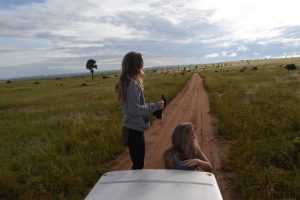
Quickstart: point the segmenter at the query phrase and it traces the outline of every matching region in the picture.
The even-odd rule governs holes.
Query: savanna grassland
[[[107,165],[116,155],[124,150],[121,141],[122,114],[113,89],[118,77],[112,75],[108,78],[96,77],[93,82],[90,77],[67,78],[48,80],[26,81],[14,81],[0,84],[0,199],[83,199],[103,173],[107,171]],[[218,118],[217,129],[218,133],[226,139],[230,145],[228,163],[223,164],[223,169],[234,174],[233,180],[238,199],[300,199],[300,67],[300,57],[290,59],[256,60],[196,65],[179,68],[149,71],[146,75],[145,84],[145,94],[147,102],[159,101],[160,94],[164,93],[168,102],[174,97],[190,77],[193,71],[199,72],[204,79],[206,89],[209,94],[212,113]],[[294,63],[298,66],[296,70],[287,70],[283,65],[288,63]]]
[[[108,78],[96,77],[92,82],[91,77],[59,78],[51,80],[21,81],[14,81],[0,84],[0,199],[83,199],[102,174],[107,171],[107,163],[119,153],[124,150],[121,141],[122,114],[113,88],[119,77],[113,75]],[[169,102],[179,92],[192,73],[183,73],[157,70],[153,70],[146,74],[145,83],[145,94],[147,102],[157,102],[163,92]]]
[[[300,72],[300,58],[293,58],[291,59],[281,59],[224,63],[202,66],[198,69],[205,82],[206,88],[209,93],[212,112],[214,113],[219,120],[217,125],[218,133],[222,135],[230,141],[229,161],[223,168],[235,174],[234,181],[239,199],[300,199]],[[287,70],[282,64],[294,63],[299,67],[295,70]]]

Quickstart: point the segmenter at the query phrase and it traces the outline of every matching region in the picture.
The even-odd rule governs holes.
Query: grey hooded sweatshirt
[[[145,101],[144,94],[142,89],[135,80],[131,80],[128,87],[127,92],[127,102],[123,104],[122,108],[124,113],[124,126],[128,128],[140,131],[144,131],[150,127],[150,123],[147,115],[150,114],[156,110],[160,110],[159,103],[152,103],[146,104]]]

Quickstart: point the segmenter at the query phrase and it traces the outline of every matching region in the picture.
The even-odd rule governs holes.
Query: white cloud
[[[267,55],[267,56],[262,57],[265,59],[271,59],[273,57],[271,55]]]
[[[237,47],[236,52],[244,52],[248,50],[248,48],[246,47],[247,46],[241,45]]]
[[[232,32],[235,39],[244,39],[252,41],[266,38],[270,38],[278,36],[278,31],[277,33],[276,28],[284,26],[291,26],[300,25],[299,19],[300,17],[300,13],[297,11],[300,6],[300,2],[296,0],[289,0],[283,1],[275,0],[266,0],[262,1],[256,0],[249,1],[233,0],[222,1],[216,0],[207,0],[199,2],[199,7],[202,2],[205,4],[207,9],[213,9],[215,12],[211,19],[215,23],[217,23],[222,26],[226,29]]]
[[[300,57],[300,51],[298,52],[287,52],[289,53],[285,52],[280,56],[276,57],[277,58],[289,58],[296,57]]]
[[[213,53],[204,55],[205,60],[206,59],[209,59],[221,57],[226,58],[232,58],[237,56],[237,53],[235,51],[231,50],[229,51],[223,51],[219,53]]]
[[[245,58],[258,55],[261,57],[270,55],[278,56],[288,52],[300,52],[300,13],[298,9],[300,5],[297,0],[274,1],[268,0],[254,0],[250,1],[240,0],[229,0],[225,1],[217,0],[149,0],[145,1],[139,0],[113,0],[109,1],[97,0],[76,1],[72,0],[48,0],[43,3],[37,3],[23,4],[9,9],[0,6],[0,75],[2,67],[11,66],[21,67],[29,64],[51,65],[54,69],[61,66],[67,60],[66,66],[80,66],[82,61],[89,57],[96,57],[102,61],[107,69],[118,64],[124,53],[130,50],[138,50],[145,54],[148,59],[148,65],[165,65],[193,61],[203,62],[229,58],[236,59]],[[13,58],[14,64],[10,63]]]
[[[221,53],[222,57],[236,57],[237,55],[237,53],[233,51],[222,51]]]
[[[211,53],[213,54],[208,54],[204,55],[204,58],[213,58],[220,57],[220,54],[218,53]]]

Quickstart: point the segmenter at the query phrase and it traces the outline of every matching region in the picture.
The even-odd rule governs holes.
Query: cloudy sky
[[[85,66],[87,60],[93,58],[99,63],[100,70],[120,69],[122,57],[129,51],[135,50],[143,54],[145,67],[200,63],[271,57],[300,56],[300,2],[296,0],[177,0],[54,0],[0,0],[0,79],[8,79],[13,77],[88,72]]]

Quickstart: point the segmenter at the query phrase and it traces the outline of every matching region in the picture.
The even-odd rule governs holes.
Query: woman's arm
[[[208,172],[212,172],[212,170],[213,170],[211,165],[209,161],[205,161],[198,159],[199,160],[198,163],[197,167],[199,167],[203,170],[207,171]]]
[[[198,167],[205,171],[210,172],[212,172],[212,168],[210,162],[208,161],[204,161],[200,159],[196,158],[197,159],[190,159],[182,161],[182,165],[187,166],[185,167],[189,167],[196,166],[198,169]]]
[[[143,105],[141,105],[140,99],[141,95],[143,95],[141,90],[138,86],[138,85],[132,82],[131,82],[128,87],[127,94],[127,101],[128,111],[130,114],[139,115],[147,115],[155,111],[155,110],[159,110],[161,107],[161,103],[162,105],[164,104],[160,102],[156,103],[151,103]]]
[[[172,149],[168,149],[168,151],[167,149],[163,155],[163,158],[166,169],[174,169],[176,168],[175,163],[175,155],[173,150]]]
[[[212,168],[211,164],[200,148],[198,148],[198,152],[197,155],[198,153],[197,157],[199,157],[194,159],[189,159],[182,162],[183,165],[188,167],[193,166],[197,166],[197,168],[200,168],[205,171],[212,172]]]
[[[199,149],[198,156],[200,161],[198,165],[200,167],[203,169],[205,169],[210,172],[212,171],[212,167],[210,162],[204,154],[200,148]]]

